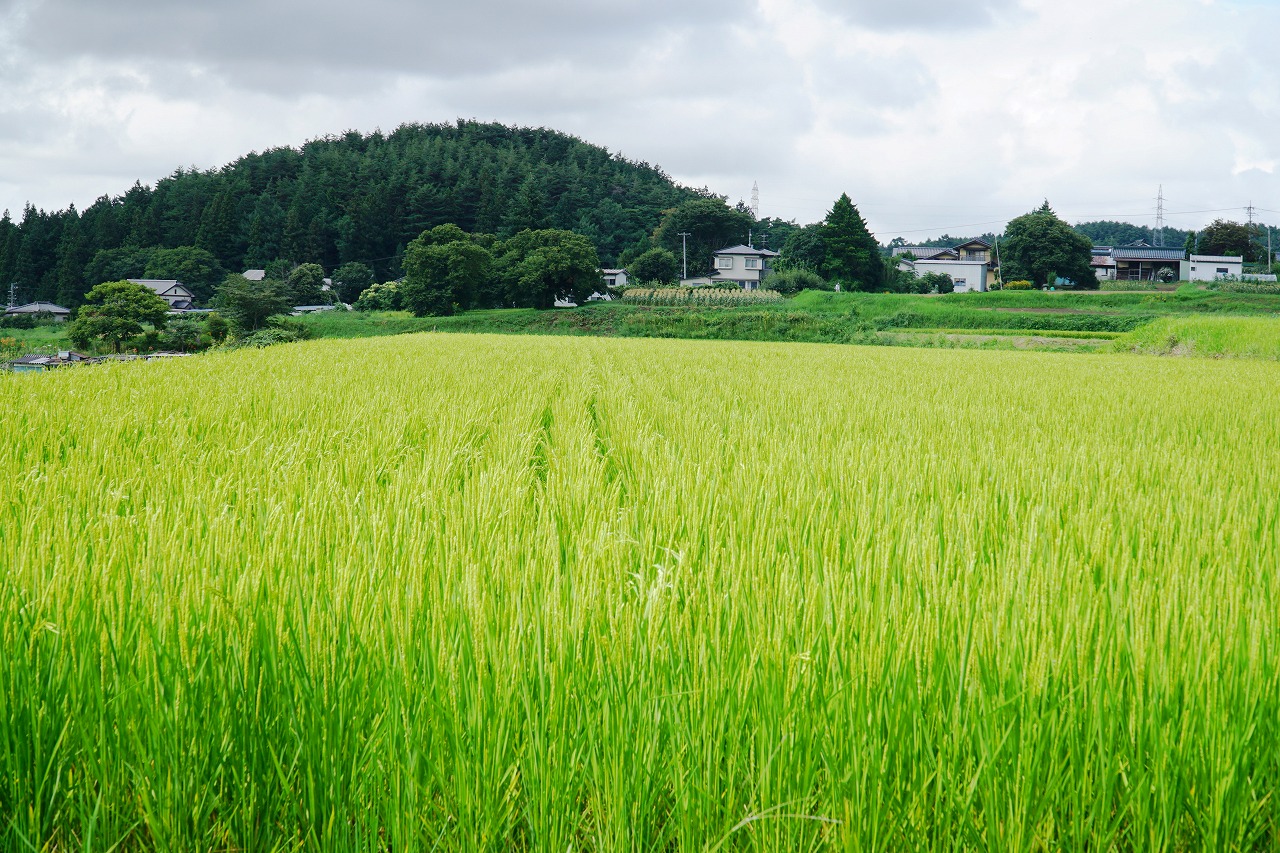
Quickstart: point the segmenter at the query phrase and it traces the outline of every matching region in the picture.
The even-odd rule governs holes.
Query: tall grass
[[[15,850],[1264,850],[1280,846],[1280,669],[1277,665],[1280,459],[1276,364],[1041,354],[627,340],[422,335],[210,355],[176,364],[123,365],[1,380],[5,439],[0,448],[0,848]]]

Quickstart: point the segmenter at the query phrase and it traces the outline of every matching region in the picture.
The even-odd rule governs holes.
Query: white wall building
[[[914,266],[918,275],[929,273],[942,273],[950,276],[955,286],[955,292],[983,292],[987,290],[988,266],[984,261],[944,259],[925,259],[915,261]]]
[[[757,290],[765,277],[772,271],[771,260],[779,256],[779,253],[746,245],[738,245],[716,251],[713,255],[714,270],[710,275],[681,280],[681,286],[704,286],[712,284],[732,283],[746,290]]]
[[[1189,259],[1189,269],[1187,280],[1192,281],[1212,281],[1229,277],[1239,278],[1243,271],[1243,256],[1222,256],[1196,255],[1192,254]]]

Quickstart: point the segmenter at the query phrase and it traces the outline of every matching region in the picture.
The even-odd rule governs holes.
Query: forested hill
[[[139,184],[116,199],[103,197],[81,213],[73,208],[53,213],[27,208],[16,223],[7,215],[0,222],[0,286],[17,281],[22,299],[77,304],[105,270],[129,268],[120,261],[126,247],[171,249],[193,246],[210,251],[224,271],[263,268],[275,261],[320,263],[328,271],[346,262],[363,262],[381,279],[395,274],[404,245],[425,229],[452,221],[467,231],[508,235],[525,228],[553,227],[575,230],[595,242],[602,262],[610,266],[624,249],[640,242],[658,225],[661,211],[706,193],[680,187],[658,168],[629,160],[561,132],[458,120],[456,124],[404,125],[390,134],[354,132],[246,156],[222,168],[208,171],[180,170],[151,187]]]

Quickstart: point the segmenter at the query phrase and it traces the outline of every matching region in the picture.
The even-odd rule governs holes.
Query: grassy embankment
[[[11,431],[0,447],[0,845],[13,850],[1262,850],[1280,847],[1280,551],[1279,366],[1274,363],[713,342],[425,335],[394,340],[324,341],[161,364],[66,371],[39,380],[0,376]]]
[[[653,307],[600,303],[554,312],[523,310],[478,311],[446,318],[415,318],[403,312],[373,314],[331,313],[313,315],[304,320],[319,337],[362,337],[418,331],[623,336],[1005,348],[1099,348],[1164,316],[1280,316],[1280,297],[1211,293],[1185,287],[1177,292],[1079,293],[1006,292],[929,297],[898,295],[806,292],[773,306],[726,308],[688,307]]]

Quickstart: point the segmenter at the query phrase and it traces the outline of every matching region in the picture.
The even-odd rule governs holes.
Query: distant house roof
[[[626,272],[625,269],[601,268],[601,273],[605,275],[617,275]]]
[[[992,244],[980,238],[975,238],[960,244],[953,247],[958,250],[977,246],[986,249],[992,248]]]
[[[162,297],[181,297],[189,300],[194,298],[194,294],[179,281],[175,280],[128,279],[130,282],[143,285]]]
[[[920,260],[948,258],[959,258],[959,253],[956,248],[921,246],[905,246],[891,249],[891,256],[908,255]]]
[[[243,272],[241,276],[250,281],[262,281],[265,277],[265,269],[248,269]]]
[[[38,301],[19,306],[5,310],[5,314],[37,314],[44,313],[56,315],[68,315],[72,312],[68,309],[53,303]]]
[[[712,253],[716,255],[750,255],[762,257],[778,257],[780,253],[765,249],[758,249],[751,246],[742,244],[718,250]]]
[[[86,362],[92,362],[97,360],[84,354],[73,351],[60,351],[56,355],[40,354],[29,354],[8,361],[10,365],[50,368],[71,364]]]
[[[1193,262],[1226,263],[1230,263],[1243,264],[1243,256],[1223,256],[1201,255],[1191,255],[1189,259]]]
[[[1155,248],[1147,246],[1136,247],[1131,245],[1123,247],[1115,247],[1112,251],[1112,257],[1117,260],[1152,260],[1179,261],[1183,259],[1184,255],[1183,249],[1177,248]]]
[[[1108,255],[1100,255],[1096,254],[1092,256],[1090,265],[1093,267],[1112,267],[1116,265],[1114,259]]]

